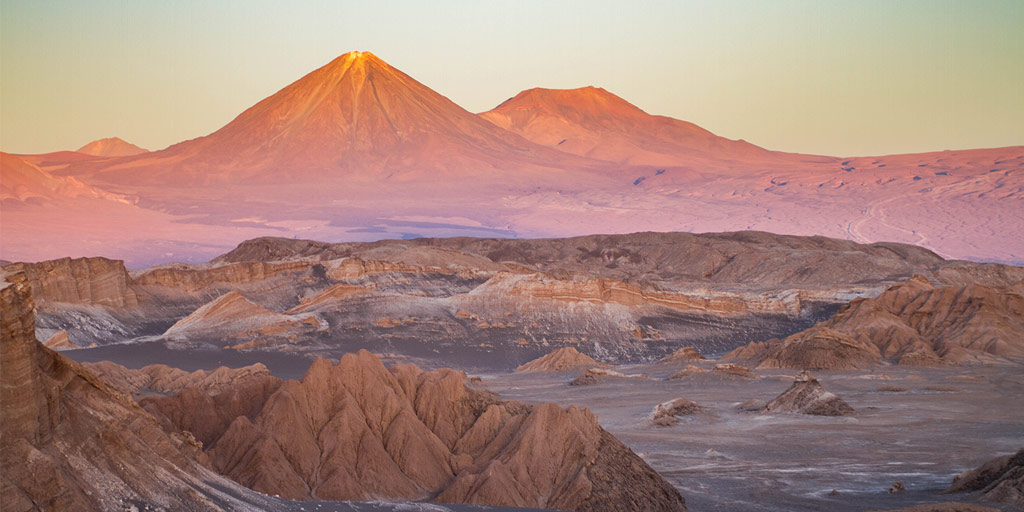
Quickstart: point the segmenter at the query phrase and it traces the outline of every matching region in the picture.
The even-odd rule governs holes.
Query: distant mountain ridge
[[[569,237],[596,233],[758,231],[797,235],[820,235],[866,243],[886,241],[916,244],[948,257],[1012,263],[1024,261],[1024,238],[1015,235],[1024,227],[1024,146],[845,159],[779,152],[723,137],[685,121],[650,114],[602,88],[529,89],[485,113],[473,114],[369,52],[347,52],[252,106],[215,132],[156,151],[124,156],[96,156],[70,151],[17,157],[58,179],[73,178],[91,189],[131,199],[131,208],[106,203],[74,206],[54,203],[29,207],[8,200],[4,215],[6,234],[0,259],[31,260],[100,255],[125,259],[132,266],[178,261],[203,262],[245,239],[263,236],[288,236],[336,241],[368,241],[389,238],[442,237]],[[16,167],[5,162],[0,171],[6,183]],[[24,190],[40,188],[23,182]]]
[[[117,137],[111,137],[92,141],[75,151],[95,156],[110,157],[130,156],[149,152],[147,150],[125,141]]]

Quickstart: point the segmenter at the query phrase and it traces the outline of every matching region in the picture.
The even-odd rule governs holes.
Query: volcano
[[[384,178],[406,180],[431,179],[524,168],[563,168],[569,166],[598,167],[602,164],[534,144],[469,112],[368,52],[348,52],[249,108],[224,127],[207,136],[183,142],[163,150],[101,168],[98,178],[122,184],[248,182],[292,182],[296,180],[344,177],[357,180]]]
[[[705,165],[739,161],[778,162],[796,160],[808,160],[807,156],[770,151],[741,140],[733,140],[718,136],[692,123],[668,117],[649,114],[618,96],[601,88],[589,86],[576,89],[550,89],[536,88],[523,91],[492,110],[479,114],[482,118],[539,144],[570,153],[623,164],[668,166],[701,163]]]
[[[110,157],[131,156],[148,152],[149,151],[116,137],[94,140],[75,151],[93,156]]]
[[[490,111],[475,115],[368,52],[348,52],[262,100],[213,133],[153,152],[117,157],[70,152],[16,156],[56,179],[73,178],[93,192],[128,202],[46,202],[54,187],[29,186],[24,174],[11,178],[15,165],[2,165],[5,198],[3,260],[102,255],[125,258],[133,265],[209,258],[248,238],[269,235],[338,241],[364,241],[392,238],[469,236],[486,237],[552,237],[645,231],[693,232],[755,230],[787,234],[832,236],[861,242],[892,241],[921,245],[948,257],[1024,262],[1024,238],[1005,235],[1020,232],[1024,178],[1024,146],[889,156],[840,158],[778,152],[716,135],[690,122],[651,114],[597,86],[566,90],[532,89],[520,93]],[[60,254],[44,253],[56,239],[65,245]]]

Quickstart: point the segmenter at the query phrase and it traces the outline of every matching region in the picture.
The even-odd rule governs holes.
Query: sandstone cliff
[[[104,305],[117,307],[138,306],[138,298],[130,286],[131,280],[122,261],[98,257],[89,258],[65,258],[35,263],[14,263],[3,268],[9,272],[23,272],[28,280],[35,299],[41,301]]]
[[[42,346],[36,339],[30,281],[21,273],[10,275],[0,285],[0,368],[0,403],[3,413],[0,417],[0,500],[5,511],[50,510],[117,510],[133,504],[157,503],[171,509],[222,510],[214,497],[231,500],[200,478],[204,476],[218,479],[200,464],[205,458],[198,445],[188,434],[167,434],[156,420],[123,394],[113,391],[80,365]]]

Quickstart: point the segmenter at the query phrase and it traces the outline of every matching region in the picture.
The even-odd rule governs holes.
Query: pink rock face
[[[368,52],[350,51],[253,106],[216,132],[157,151],[118,157],[93,157],[73,152],[23,156],[40,171],[27,178],[22,165],[4,157],[1,182],[18,184],[4,194],[4,240],[0,260],[31,260],[96,254],[125,258],[131,267],[177,260],[204,261],[244,239],[270,235],[353,241],[408,236],[490,236],[541,237],[646,231],[702,232],[756,230],[799,235],[822,235],[864,242],[891,241],[922,245],[946,257],[1024,262],[1024,239],[1016,235],[1024,224],[1021,190],[1024,185],[1024,146],[847,159],[776,152],[717,136],[686,121],[648,114],[603,89],[527,90],[485,114],[474,115]],[[45,199],[54,189],[74,190],[73,201]]]

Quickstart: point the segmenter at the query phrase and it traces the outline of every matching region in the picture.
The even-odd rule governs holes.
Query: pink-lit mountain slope
[[[131,156],[148,152],[149,151],[116,137],[94,140],[75,151],[95,156],[108,157],[112,157]]]
[[[718,136],[692,123],[663,116],[651,115],[614,94],[596,86],[565,90],[536,88],[523,91],[492,110],[479,115],[485,119],[539,144],[570,153],[625,164],[663,166],[696,165],[720,167],[733,162],[828,162],[832,158],[772,152],[741,140],[733,140]]]

